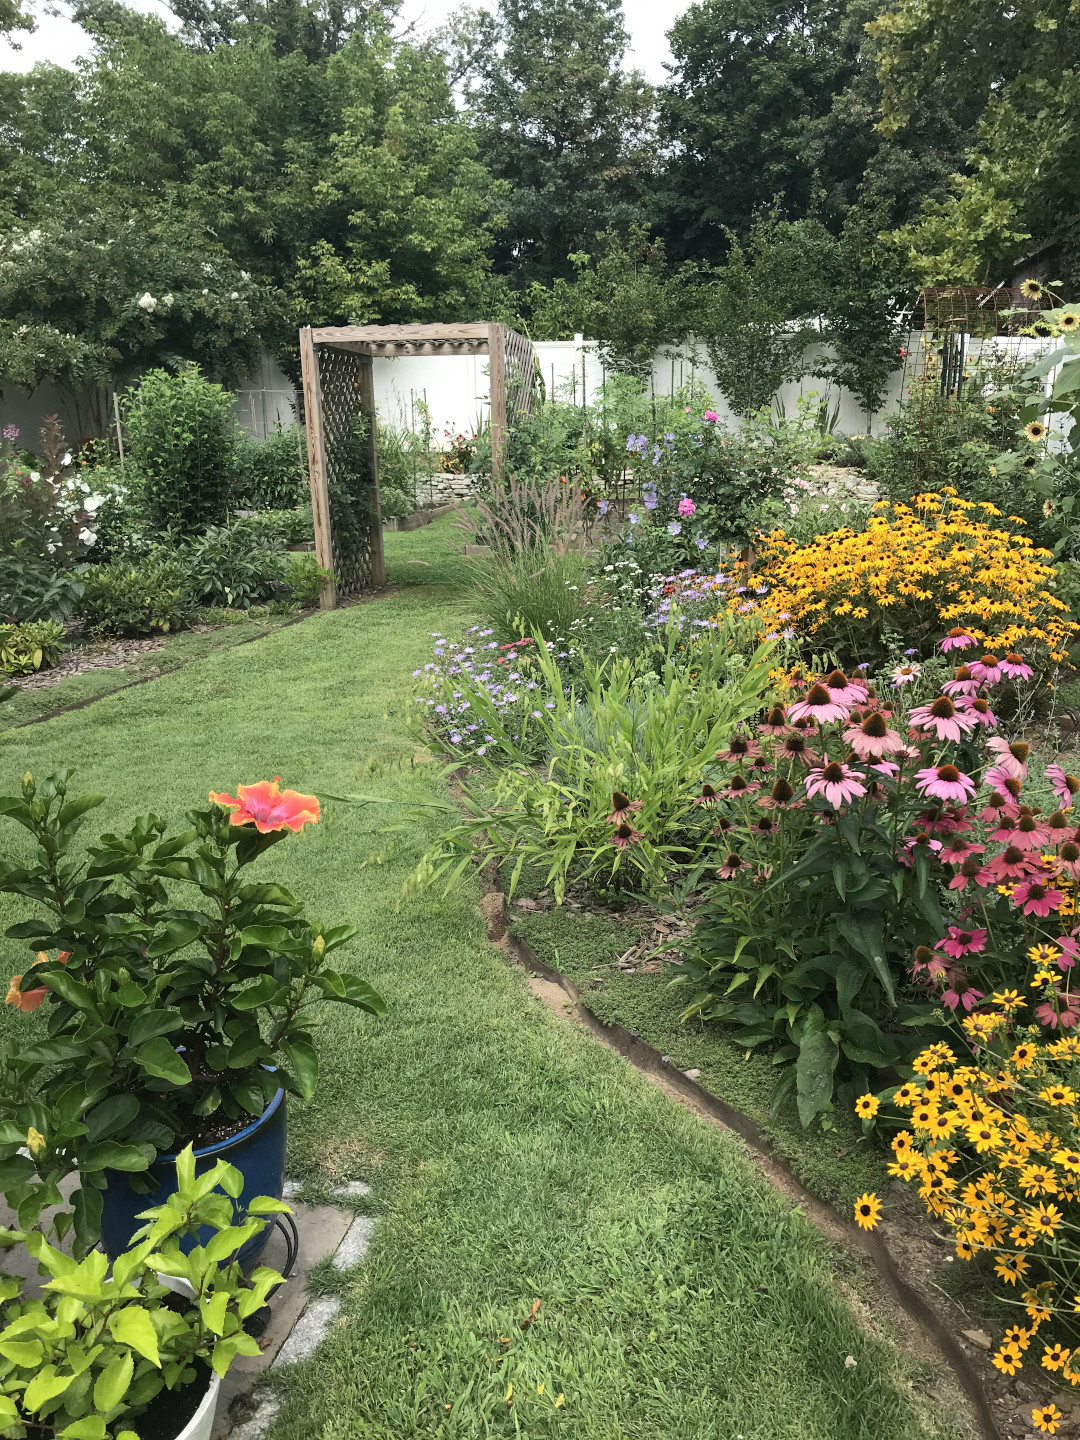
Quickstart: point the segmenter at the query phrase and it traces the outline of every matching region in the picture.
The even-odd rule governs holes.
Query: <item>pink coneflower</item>
[[[954,697],[966,695],[973,696],[977,693],[979,686],[967,665],[961,665],[955,672],[953,679],[943,684],[942,689],[944,694]]]
[[[736,774],[731,778],[727,787],[717,792],[719,798],[732,799],[749,798],[759,787],[756,782],[750,782],[741,774]]]
[[[990,860],[988,867],[997,882],[1009,879],[1025,879],[1039,872],[1041,867],[1039,861],[1016,845],[1010,844],[1001,852]]]
[[[1001,660],[1000,667],[1002,674],[1007,678],[1019,680],[1030,680],[1034,673],[1032,667],[1026,663],[1020,655],[1015,653],[1009,653]]]
[[[1070,807],[1077,792],[1080,788],[1080,779],[1066,773],[1060,764],[1054,763],[1046,766],[1044,773],[1062,807]]]
[[[937,739],[959,742],[974,729],[974,722],[965,714],[957,711],[956,707],[947,696],[940,696],[930,704],[914,708],[909,715],[909,722],[925,731],[933,731]]]
[[[953,866],[959,866],[968,858],[973,857],[985,851],[985,846],[968,840],[961,834],[953,834],[945,845],[940,857],[944,862]]]
[[[765,796],[758,800],[758,805],[763,809],[788,807],[793,802],[796,791],[787,779],[780,777],[775,783],[769,796]]]
[[[704,782],[702,788],[701,793],[693,799],[693,804],[704,806],[711,806],[715,804],[719,798],[718,792],[710,783]]]
[[[921,793],[942,801],[962,803],[976,794],[975,782],[951,763],[938,766],[930,766],[916,773],[916,784]]]
[[[990,869],[980,864],[977,860],[971,858],[965,860],[949,883],[949,890],[963,891],[970,882],[981,888],[986,888],[997,883],[995,875]]]
[[[996,823],[1002,814],[1012,815],[1015,819],[1017,811],[1009,796],[995,791],[986,801],[984,809],[979,812],[978,818],[982,821],[988,823]]]
[[[719,837],[723,837],[726,833],[734,827],[734,822],[728,817],[721,816],[717,820],[713,830],[713,834]]]
[[[965,930],[955,925],[949,925],[947,935],[937,942],[934,948],[942,950],[953,959],[960,959],[966,955],[980,952],[985,948],[988,932],[984,929]]]
[[[832,694],[823,684],[815,683],[808,691],[804,699],[788,707],[788,719],[794,723],[804,719],[822,724],[838,720],[846,720],[851,707],[834,699]]]
[[[969,663],[969,668],[973,677],[983,685],[992,685],[998,683],[1002,677],[1001,665],[997,657],[991,654],[985,654],[978,660],[974,660]]]
[[[1057,810],[1042,822],[1048,844],[1056,846],[1073,837],[1073,828],[1066,816],[1061,810]]]
[[[981,816],[992,828],[988,835],[989,839],[996,842],[1005,843],[1011,842],[1015,835],[1019,818],[1019,814],[1015,806],[1010,805],[998,811],[996,818],[992,818],[984,811]]]
[[[1055,943],[1063,952],[1056,962],[1060,970],[1064,971],[1075,966],[1080,956],[1080,944],[1074,936],[1058,936]]]
[[[777,705],[771,708],[763,721],[759,722],[758,729],[761,734],[768,735],[784,734],[788,730],[786,713],[783,706]]]
[[[964,978],[955,980],[940,996],[943,1007],[955,1010],[962,1005],[966,1012],[970,1012],[978,1002],[984,998],[984,993],[974,988],[968,980]]]
[[[1058,852],[1058,874],[1068,874],[1075,881],[1080,881],[1080,846],[1073,839],[1062,844]]]
[[[999,770],[1022,781],[1027,778],[1028,768],[1027,764],[1031,747],[1027,742],[1019,741],[1010,742],[999,736],[987,740],[987,749],[996,755],[995,771]]]
[[[906,866],[910,867],[916,854],[920,853],[929,857],[932,853],[942,851],[942,842],[932,837],[928,831],[920,831],[914,835],[906,838],[903,843],[903,849],[897,857],[900,862]]]
[[[612,794],[613,812],[606,817],[607,823],[619,824],[627,820],[631,812],[641,811],[643,802],[639,800],[631,800],[622,792],[617,791]]]
[[[768,758],[763,755],[758,755],[751,758],[747,767],[751,775],[761,778],[773,769],[773,765]]]
[[[821,794],[834,810],[866,794],[866,788],[859,775],[851,771],[847,765],[834,761],[809,772],[806,784],[807,796],[811,798]]]
[[[624,849],[633,844],[640,842],[643,838],[642,833],[635,830],[629,823],[625,821],[618,825],[612,839],[617,848]]]
[[[1032,814],[1021,814],[1016,824],[1011,843],[1026,851],[1041,850],[1047,841],[1046,828]]]
[[[1018,799],[1022,789],[1022,782],[1015,776],[1010,774],[998,763],[990,768],[983,774],[983,783],[1007,798]]]
[[[980,697],[959,696],[956,703],[973,722],[976,727],[983,727],[989,729],[995,729],[998,723],[997,718],[992,711],[988,702]]]
[[[881,759],[884,755],[896,753],[904,749],[904,741],[898,733],[890,729],[880,712],[872,712],[858,725],[845,730],[843,738],[860,759]]]
[[[750,831],[766,836],[776,833],[776,822],[770,815],[763,815],[754,823],[749,826]]]
[[[978,643],[976,639],[961,628],[957,627],[950,630],[940,643],[940,648],[944,654],[954,650],[960,650],[974,646]]]
[[[1075,1027],[1080,1019],[1080,999],[1057,990],[1051,999],[1036,1007],[1035,1013],[1041,1024],[1051,1029],[1056,1029],[1059,1024],[1064,1028]]]
[[[850,706],[866,703],[868,697],[868,687],[864,678],[853,675],[850,679],[838,669],[829,673],[821,682],[829,691],[834,701]]]
[[[908,664],[900,664],[893,668],[891,675],[891,686],[898,688],[916,681],[923,670],[920,664],[910,663]]]
[[[815,750],[810,748],[805,735],[796,732],[784,737],[774,754],[778,760],[785,759],[797,760],[808,767],[817,764],[820,758]]]
[[[723,865],[716,870],[717,877],[724,880],[732,879],[744,866],[742,859],[735,853],[729,853]]]
[[[721,763],[739,762],[761,754],[761,746],[756,740],[737,734],[729,738],[727,750],[716,752],[715,759]]]
[[[1045,917],[1058,908],[1064,899],[1063,892],[1039,881],[1033,880],[1022,882],[1015,886],[1011,897],[1013,905],[1021,909],[1023,914]]]
[[[889,779],[894,779],[900,772],[900,767],[896,762],[892,761],[882,760],[872,764],[871,768]]]
[[[918,814],[916,824],[934,834],[942,834],[947,836],[972,830],[973,826],[967,815],[966,806],[959,810],[941,809],[937,808]]]

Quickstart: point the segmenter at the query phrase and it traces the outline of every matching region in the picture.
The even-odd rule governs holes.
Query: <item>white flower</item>
[[[105,497],[100,495],[90,495],[84,500],[82,508],[89,514],[93,514],[101,505],[105,503]]]
[[[40,481],[40,472],[36,471],[32,471],[29,476],[30,480],[35,483]]]
[[[161,298],[161,306],[168,308],[174,303],[174,296],[170,293],[168,293]]]
[[[208,294],[208,290],[209,289],[205,288],[201,291],[202,295],[206,295]]]
[[[79,539],[81,543],[89,547],[95,544],[96,540],[96,532],[83,527],[79,533]]]
[[[138,307],[149,313],[155,309],[158,302],[147,290],[139,299],[137,303]]]
[[[71,464],[72,460],[72,456],[70,452],[66,452],[61,458],[60,464],[65,467]]]
[[[230,295],[230,300],[238,300],[240,297],[238,291],[233,291]]]

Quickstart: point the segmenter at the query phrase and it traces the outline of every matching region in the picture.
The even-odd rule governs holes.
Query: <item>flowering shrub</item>
[[[72,563],[86,553],[97,541],[94,514],[104,501],[80,470],[70,470],[72,456],[64,450],[61,432],[55,416],[47,417],[42,433],[43,457],[37,468],[27,464],[11,451],[11,442],[19,435],[12,425],[3,432],[6,443],[0,446],[0,550],[19,555],[22,559],[44,561],[56,569]]]
[[[82,1246],[97,1239],[104,1169],[131,1170],[133,1189],[153,1189],[140,1174],[155,1158],[222,1126],[226,1135],[262,1112],[279,1087],[307,1100],[317,1088],[319,1062],[312,1038],[313,1006],[326,999],[380,1015],[385,1003],[358,975],[333,969],[333,952],[355,935],[354,926],[325,927],[305,916],[302,903],[279,883],[250,881],[247,867],[290,834],[319,819],[319,799],[281,788],[277,780],[237,786],[236,796],[211,791],[208,806],[187,813],[187,830],[170,834],[159,816],[143,815],[126,834],[106,834],[83,855],[74,844],[84,816],[105,798],[68,792],[69,770],[39,781],[26,774],[20,794],[0,797],[0,814],[29,832],[34,851],[0,861],[0,891],[35,902],[35,915],[7,928],[6,937],[26,944],[37,959],[11,980],[6,1000],[18,1011],[48,1010],[47,1035],[10,1032],[0,1054],[0,1190],[19,1190],[19,1221],[31,1225],[44,1205],[56,1204],[56,1181],[77,1168],[83,1181],[74,1198],[74,1233]],[[30,1126],[45,1139],[25,1154]]]
[[[722,861],[700,914],[685,978],[706,984],[686,1012],[733,1021],[740,1046],[780,1041],[777,1062],[793,1061],[780,1080],[776,1098],[795,1093],[804,1125],[828,1111],[837,1080],[865,1088],[870,1071],[905,1061],[920,1029],[942,1025],[948,1013],[969,1012],[992,990],[1018,982],[1028,946],[1059,941],[1062,918],[1076,913],[1069,886],[1080,871],[1080,832],[1059,808],[1048,814],[1021,799],[1028,772],[1029,745],[1000,738],[988,696],[1005,681],[1027,684],[1033,671],[1016,655],[1001,661],[986,655],[960,667],[936,698],[908,707],[917,679],[897,672],[889,695],[880,695],[866,679],[836,671],[808,685],[793,704],[777,706],[706,765],[702,795],[713,808]],[[1080,782],[1053,765],[1045,771],[1059,805],[1068,805]],[[1072,1002],[1055,992],[1052,1023],[1075,1024]],[[941,642],[945,652],[973,647],[973,636],[959,632]]]
[[[1064,618],[1067,606],[1054,594],[1049,552],[1036,549],[1025,535],[986,523],[1001,516],[993,506],[968,503],[949,490],[942,495],[920,495],[908,504],[881,505],[865,531],[839,530],[800,547],[778,530],[763,538],[757,566],[769,593],[758,602],[765,628],[776,629],[780,613],[818,650],[830,649],[843,659],[878,659],[889,653],[888,632],[902,633],[908,644],[926,653],[944,628],[960,627],[992,651],[1026,650],[1040,659],[1061,660],[1077,632],[1076,624]]]
[[[985,1253],[1002,1288],[999,1299],[1017,1312],[992,1358],[1002,1374],[1013,1376],[1038,1355],[1042,1367],[1073,1386],[1080,1385],[1080,1352],[1076,1347],[1078,1249],[1074,1238],[1080,1216],[1080,1123],[1077,1118],[1080,1037],[1061,1024],[1047,1026],[1039,1008],[1015,990],[1003,990],[963,1021],[964,1039],[958,1044],[936,1043],[914,1058],[911,1079],[882,1093],[900,1111],[903,1128],[893,1137],[890,1174],[915,1187],[933,1221],[953,1241],[955,1257],[966,1262]],[[1032,986],[1052,1012],[1059,1014],[1058,984],[1075,964],[1077,945],[1067,940],[1067,948],[1045,945],[1031,949]],[[875,1193],[857,1200],[854,1218],[866,1230],[879,1224],[882,1206]],[[857,1100],[856,1112],[871,1123],[882,1102],[870,1093]]]

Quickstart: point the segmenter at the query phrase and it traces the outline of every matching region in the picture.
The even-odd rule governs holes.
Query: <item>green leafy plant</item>
[[[146,374],[124,402],[129,464],[139,472],[149,520],[160,528],[174,527],[182,536],[193,534],[225,520],[236,474],[237,433],[233,415],[234,396],[220,386],[204,378],[197,365],[191,363],[174,375],[160,368]]]
[[[32,621],[65,621],[74,612],[85,588],[71,571],[56,571],[46,563],[15,552],[0,554],[0,612],[10,621],[17,623]]]
[[[138,1440],[131,1427],[162,1392],[176,1392],[213,1372],[223,1377],[236,1354],[259,1355],[259,1345],[243,1327],[283,1277],[264,1266],[245,1279],[236,1258],[243,1245],[263,1229],[268,1216],[288,1211],[288,1206],[270,1197],[252,1198],[238,1220],[236,1203],[243,1189],[243,1175],[223,1160],[198,1175],[190,1145],[177,1157],[178,1189],[164,1205],[146,1211],[131,1248],[110,1262],[96,1249],[78,1260],[51,1245],[43,1233],[0,1230],[0,1252],[25,1248],[44,1277],[40,1299],[27,1293],[20,1279],[0,1271],[0,1424],[14,1440],[55,1436],[59,1440],[105,1440],[120,1425],[118,1440]],[[185,1253],[181,1242],[206,1227],[216,1233]],[[178,1281],[190,1303],[181,1303],[165,1277]]]
[[[32,901],[41,915],[8,927],[7,938],[28,941],[39,962],[12,982],[7,1000],[23,1010],[47,1007],[47,1036],[30,1043],[12,1036],[3,1053],[0,1118],[10,1123],[0,1144],[0,1187],[19,1187],[19,1223],[32,1224],[42,1205],[55,1203],[57,1180],[75,1168],[82,1173],[73,1211],[76,1236],[85,1245],[97,1237],[104,1169],[142,1171],[158,1152],[174,1152],[207,1125],[259,1116],[279,1086],[307,1100],[316,1089],[319,1067],[313,1040],[314,1006],[327,999],[378,1015],[386,1011],[382,1000],[360,977],[333,969],[329,957],[355,934],[354,926],[325,927],[307,918],[300,901],[279,884],[249,880],[246,869],[288,834],[318,819],[318,800],[267,782],[240,787],[236,798],[214,794],[209,808],[188,812],[186,830],[171,834],[160,817],[144,815],[124,834],[109,833],[80,855],[73,846],[84,818],[104,797],[68,794],[69,770],[39,782],[27,774],[20,795],[0,798],[0,813],[29,832],[36,849],[32,861],[0,861],[0,889]],[[47,1138],[37,1154],[20,1154],[31,1126]]]
[[[241,432],[237,441],[236,460],[236,478],[230,502],[233,508],[245,508],[259,511],[292,509],[304,503],[308,494],[308,481],[305,464],[301,456],[300,437],[296,426],[282,427],[279,421],[264,439],[254,439]]]
[[[285,592],[293,603],[305,610],[318,605],[324,585],[332,576],[332,572],[321,566],[312,553],[298,553],[287,556],[282,576],[282,584]]]
[[[201,605],[221,605],[243,609],[281,593],[285,568],[284,557],[279,548],[269,548],[260,544],[257,530],[242,519],[229,525],[209,528],[202,535],[190,539],[176,548],[174,561],[183,571],[183,592],[191,603]]]
[[[64,636],[64,627],[55,621],[43,620],[17,625],[0,625],[0,671],[9,674],[31,674],[42,668],[49,668],[56,663]]]
[[[122,562],[84,567],[79,573],[83,591],[78,604],[78,613],[85,621],[87,633],[92,637],[117,636],[137,636],[172,632],[188,626],[194,618],[194,606],[186,592],[187,575],[184,567],[175,560],[160,555],[149,558],[137,566]]]

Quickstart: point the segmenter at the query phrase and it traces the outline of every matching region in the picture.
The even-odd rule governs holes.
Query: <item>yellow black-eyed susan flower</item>
[[[854,1216],[856,1224],[861,1228],[868,1231],[874,1229],[879,1222],[880,1217],[881,1203],[875,1192],[868,1192],[859,1197],[854,1203]]]

